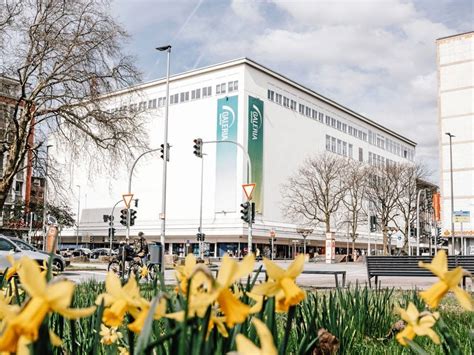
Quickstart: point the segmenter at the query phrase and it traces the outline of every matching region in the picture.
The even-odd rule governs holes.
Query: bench
[[[346,282],[346,271],[335,271],[331,270],[323,271],[313,271],[307,270],[309,271],[303,271],[302,274],[311,274],[330,275],[334,275],[336,288],[339,288],[339,280],[338,276],[341,275],[342,277],[342,286],[344,289]],[[265,269],[256,269],[252,271],[254,272],[253,273],[259,272],[263,274],[267,277]],[[216,268],[210,270],[214,275],[217,279],[218,271],[220,271]]]
[[[427,277],[435,277],[435,275],[430,271],[424,268],[419,267],[418,262],[422,261],[429,264],[433,258],[430,256],[367,256],[367,268],[369,287],[372,287],[371,280],[375,276],[375,284],[378,285],[378,276],[384,276]],[[469,272],[474,272],[474,256],[448,256],[448,269],[450,270],[458,266],[462,267]],[[463,287],[466,287],[466,279],[469,275],[463,275]]]

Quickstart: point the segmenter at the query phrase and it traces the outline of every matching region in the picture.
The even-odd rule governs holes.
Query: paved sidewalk
[[[354,285],[358,283],[362,285],[368,284],[367,271],[365,263],[341,263],[333,264],[306,262],[304,268],[307,271],[327,271],[331,270],[346,271],[346,285]],[[62,275],[76,282],[83,282],[88,279],[94,279],[98,281],[104,281],[106,273],[107,264],[103,263],[73,263],[72,265],[81,270],[66,270]],[[412,288],[424,289],[430,286],[436,281],[436,277],[379,277],[379,282],[382,287],[392,287],[404,289],[414,289]],[[297,279],[297,283],[304,287],[320,289],[331,288],[335,287],[334,275],[325,275],[301,274]],[[165,270],[165,282],[168,284],[175,284],[176,282],[174,270]],[[275,263],[285,269],[290,265],[291,261],[275,261]],[[472,281],[467,280],[467,290],[474,290]],[[256,269],[264,263],[257,262],[255,268]],[[259,278],[259,280],[264,280],[264,273]],[[95,266],[96,269],[92,270],[87,269]],[[342,282],[341,276],[339,276],[339,282]],[[220,266],[218,261],[217,265]],[[373,277],[372,281],[375,281]]]

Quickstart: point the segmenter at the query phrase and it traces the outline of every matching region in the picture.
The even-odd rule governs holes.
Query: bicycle
[[[123,262],[122,258],[116,256],[109,262],[108,266],[108,270],[113,272],[119,276],[123,273],[128,277],[133,273],[134,275],[139,277],[147,281],[151,281],[154,280],[159,271],[159,266],[153,263],[144,264],[142,258],[136,256],[132,258],[130,257],[126,258],[125,263],[125,269],[123,266]]]

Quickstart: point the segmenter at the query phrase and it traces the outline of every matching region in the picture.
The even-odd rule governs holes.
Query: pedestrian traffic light
[[[245,202],[240,205],[242,209],[241,211],[241,215],[242,213],[241,219],[248,223],[251,223],[252,219],[251,213],[252,215],[251,208],[251,203],[249,202]]]
[[[193,149],[194,147],[194,152],[193,152],[195,156],[202,158],[203,154],[202,151],[203,141],[201,138],[197,138],[195,139],[194,140],[194,144]]]
[[[133,226],[135,224],[135,220],[137,217],[136,218],[137,211],[133,209],[130,209],[130,226]]]
[[[127,211],[129,210],[125,209],[123,209],[121,210],[120,223],[125,226],[127,225],[127,216],[128,212]]]

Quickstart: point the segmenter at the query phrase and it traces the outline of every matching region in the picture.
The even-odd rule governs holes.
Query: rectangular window
[[[300,114],[304,114],[304,110],[305,106],[303,104],[299,104],[299,112]]]
[[[349,125],[348,130],[349,135],[352,135],[353,133],[353,128],[354,127],[350,126]]]
[[[359,148],[359,161],[361,162],[365,161],[363,159],[363,149],[361,148]]]
[[[201,97],[201,89],[197,89],[195,90],[196,94],[194,95],[196,95],[196,99],[200,99]]]
[[[221,93],[221,88],[220,84],[217,84],[216,87],[216,93],[217,95]]]
[[[369,165],[372,165],[372,154],[370,151],[368,154],[368,161]]]
[[[343,141],[342,152],[343,156],[347,156],[347,142]]]
[[[337,122],[337,128],[338,130],[342,130],[342,126],[340,121],[338,119]]]
[[[238,91],[238,81],[234,81],[234,91]]]
[[[319,121],[322,123],[324,120],[324,114],[323,113],[319,113]]]
[[[342,141],[338,139],[337,142],[337,154],[342,154]]]
[[[327,114],[325,117],[325,121],[326,125],[330,125],[330,118]]]
[[[146,101],[143,101],[139,103],[138,111],[139,109],[139,111],[143,111],[146,110],[146,105],[147,105]]]
[[[305,109],[305,113],[307,117],[311,117],[311,109],[310,107],[306,107]]]
[[[331,139],[329,135],[326,135],[326,150],[329,151],[331,150]]]
[[[223,83],[221,85],[221,94],[226,93],[226,85],[227,84]]]
[[[342,131],[345,133],[347,133],[347,124],[346,123],[342,123]]]
[[[285,107],[289,107],[289,98],[285,97],[283,97],[283,106]]]
[[[291,101],[290,108],[295,111],[297,106],[297,105],[296,101],[292,100]]]
[[[336,152],[336,138],[332,137],[331,138],[331,150],[332,152]]]
[[[353,145],[351,144],[349,144],[349,148],[348,152],[350,153],[348,155],[351,159],[353,156]]]
[[[232,81],[230,82],[228,82],[228,90],[229,92],[233,92],[234,90],[234,82]]]
[[[151,99],[153,100],[149,100],[148,103],[148,109],[155,109],[157,104],[157,99]]]
[[[180,95],[180,101],[182,102],[186,101],[185,98],[185,94],[183,91]]]
[[[335,118],[332,118],[331,116],[331,127],[336,127],[336,122]]]
[[[270,101],[274,101],[274,96],[275,92],[271,90],[268,90],[267,95],[268,93],[268,98]]]
[[[191,100],[195,100],[196,98],[195,93],[196,95],[196,91],[194,90],[192,90],[191,93]]]
[[[282,103],[282,95],[277,93],[276,96],[276,103],[281,105]]]

